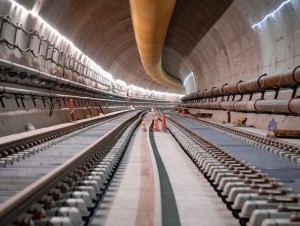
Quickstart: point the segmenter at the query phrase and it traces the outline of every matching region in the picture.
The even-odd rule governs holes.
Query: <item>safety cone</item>
[[[163,132],[167,132],[166,118],[165,114],[162,114],[162,120],[161,131]]]
[[[159,130],[158,125],[158,121],[155,117],[154,119],[153,126],[153,132],[158,132]]]
[[[146,128],[144,118],[142,118],[141,126],[141,130],[142,132],[146,132],[147,131]]]

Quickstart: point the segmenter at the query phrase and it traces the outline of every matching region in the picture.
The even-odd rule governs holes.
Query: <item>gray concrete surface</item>
[[[222,225],[232,226],[239,225],[238,220],[233,217],[224,204],[207,181],[198,170],[182,149],[169,133],[157,132],[154,135],[159,152],[165,166],[171,182],[175,197],[180,218],[180,222],[182,226],[201,225],[201,226]]]

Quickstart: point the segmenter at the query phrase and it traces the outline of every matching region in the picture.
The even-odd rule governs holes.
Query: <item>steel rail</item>
[[[253,209],[261,209],[261,211],[277,208],[279,208],[280,204],[290,206],[286,209],[292,208],[299,209],[299,190],[296,183],[292,188],[290,182],[285,180],[285,176],[282,182],[282,175],[275,176],[276,170],[284,170],[281,172],[286,173],[285,169],[294,169],[298,170],[299,168],[293,167],[289,168],[287,164],[281,165],[279,162],[273,163],[269,164],[264,161],[259,162],[262,157],[256,154],[259,160],[249,161],[248,163],[233,151],[231,151],[218,142],[211,139],[203,133],[204,137],[191,130],[194,124],[190,124],[185,127],[182,122],[178,122],[173,118],[169,117],[169,130],[174,137],[207,180],[222,199],[235,218],[238,218],[241,225],[246,225],[249,220],[257,218],[250,206],[257,203],[255,201],[262,202]],[[289,179],[293,181],[299,179],[299,174],[294,171],[290,171],[291,175],[287,175]],[[209,124],[205,124],[208,129],[213,129]],[[262,148],[262,146],[255,144],[255,147]],[[254,179],[249,179],[251,173]],[[269,170],[270,165],[272,171],[275,170],[275,173]],[[278,195],[275,199],[272,195]],[[245,159],[245,154],[241,157]],[[264,179],[255,179],[255,177]],[[282,152],[288,151],[283,149]],[[265,219],[270,217],[262,217]],[[276,167],[272,167],[272,164]]]
[[[241,137],[244,137],[249,136],[246,138],[253,140],[262,144],[265,144],[270,143],[269,146],[272,142],[274,144],[273,146],[275,147],[284,146],[290,149],[296,150],[300,148],[299,146],[295,144],[291,144],[284,141],[271,139],[272,138],[267,137],[257,134],[250,132],[243,131],[239,129],[235,128],[232,128],[222,125],[207,121],[197,118],[194,117],[192,118],[200,122],[213,128],[217,128],[231,133]]]
[[[49,130],[37,134],[21,137],[20,139],[14,140],[16,139],[6,141],[6,140],[2,142],[0,140],[0,153],[3,151],[23,145],[27,143],[31,143],[37,141],[37,140],[41,140],[47,137],[55,136],[55,135],[68,133],[68,131],[72,131],[76,129],[80,129],[96,123],[102,122],[102,121],[114,118],[119,116],[132,110],[129,110],[129,111],[113,113],[111,115],[102,117],[92,118],[87,121],[77,122],[76,124],[66,125],[61,128],[57,129]]]
[[[246,142],[263,150],[266,150],[274,154],[287,159],[289,161],[294,164],[300,164],[297,162],[300,157],[300,146],[298,145],[289,143],[281,140],[277,140],[257,134],[250,132],[243,131],[238,129],[229,127],[211,122],[200,119],[199,118],[191,117],[191,118],[200,122],[214,130],[219,130],[224,133],[228,132],[230,135],[236,139],[240,139],[242,142]],[[195,134],[172,119],[172,118],[168,117],[168,119],[181,127],[186,131],[194,136],[199,137],[197,134]]]
[[[13,221],[18,215],[22,213],[32,204],[37,201],[39,197],[43,195],[53,187],[66,176],[79,166],[90,158],[103,146],[119,134],[123,132],[133,121],[137,119],[142,112],[140,110],[137,114],[123,122],[114,128],[110,131],[104,136],[100,138],[92,144],[87,147],[79,153],[55,169],[32,184],[27,187],[22,191],[18,193],[2,205],[0,211],[0,225],[7,225]]]

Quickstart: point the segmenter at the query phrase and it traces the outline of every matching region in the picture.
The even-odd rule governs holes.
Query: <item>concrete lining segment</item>
[[[162,160],[166,168],[174,193],[180,218],[180,225],[199,225],[203,226],[220,225],[226,225],[230,226],[239,225],[238,221],[231,216],[231,214],[201,174],[183,151],[182,149],[169,133],[164,133],[160,132],[154,134],[155,141]]]
[[[194,74],[198,89],[203,89],[228,83],[233,84],[240,80],[251,79],[265,73],[281,72],[298,65],[300,61],[299,52],[299,23],[300,19],[299,15],[300,5],[299,1],[293,1],[281,10],[273,20],[268,20],[263,23],[261,29],[252,29],[250,26],[278,7],[280,1],[255,0],[251,1],[235,0],[184,0],[178,0],[170,24],[165,44],[167,48],[173,49],[182,54],[183,58],[189,63]],[[69,38],[85,53],[105,70],[114,75],[118,79],[123,79],[128,85],[134,81],[134,85],[161,91],[176,92],[176,89],[166,88],[150,79],[145,72],[137,50],[130,16],[129,1],[112,1],[106,0],[98,1],[64,0],[63,7],[61,1],[45,0],[35,2],[41,2],[41,9],[38,14],[64,35]],[[20,13],[16,13],[15,17],[10,17],[13,21],[22,23],[24,27],[42,32],[42,26],[30,17],[26,18]],[[33,62],[41,68],[55,69],[39,60],[24,60],[18,53],[10,54],[3,46],[2,57],[9,57],[27,64]],[[169,67],[168,71],[178,74],[183,81],[186,76],[185,71],[181,71],[180,64],[175,63],[172,53],[166,63]],[[1,1],[1,15],[9,14],[8,1]],[[33,0],[15,0],[31,10]],[[66,51],[68,46],[62,44],[62,50]],[[64,74],[71,77],[71,71]],[[183,88],[177,91],[183,93]],[[62,69],[57,73],[62,74]]]

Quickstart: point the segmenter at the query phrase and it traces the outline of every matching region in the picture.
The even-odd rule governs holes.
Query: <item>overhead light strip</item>
[[[9,1],[13,4],[11,5],[16,5],[16,6],[24,11],[29,14],[30,14],[35,17],[41,22],[49,29],[66,42],[74,49],[79,52],[82,53],[82,51],[77,48],[73,43],[73,42],[68,39],[60,33],[54,28],[49,24],[35,12],[31,10],[30,11],[28,10],[24,7],[18,3],[13,0],[11,0]],[[90,58],[85,55],[88,59],[92,61]]]
[[[255,27],[260,25],[262,23],[268,18],[272,16],[277,12],[286,4],[292,1],[290,0],[286,0],[288,1],[283,2],[276,10],[269,14],[264,17],[264,19],[257,23],[253,25],[252,24],[252,28],[256,28]]]
[[[61,39],[71,46],[72,49],[82,54],[83,56],[84,57],[90,61],[91,65],[96,69],[94,70],[99,70],[102,75],[103,76],[108,79],[112,80],[112,75],[109,73],[105,71],[97,64],[87,56],[78,48],[75,46],[73,42],[63,35],[53,27],[49,24],[42,18],[38,15],[38,13],[32,10],[28,10],[24,7],[15,1],[13,0],[9,0],[11,3],[19,8],[23,11],[27,13],[32,15],[32,16],[37,18],[40,22],[53,32]]]
[[[193,72],[191,73],[186,77],[184,81],[184,86],[188,80],[193,76]]]

